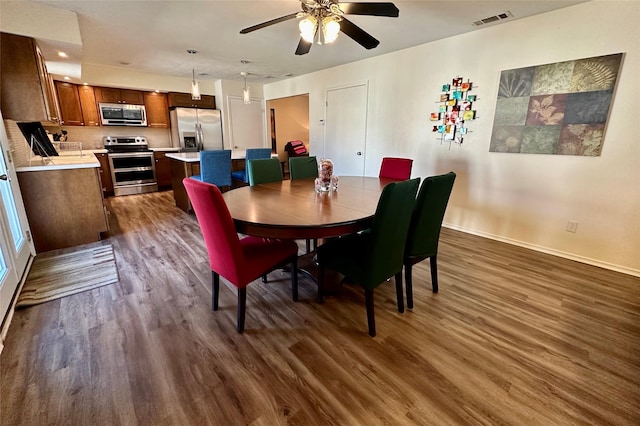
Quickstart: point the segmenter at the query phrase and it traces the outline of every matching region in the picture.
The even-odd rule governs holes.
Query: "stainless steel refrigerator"
[[[223,149],[223,140],[220,110],[177,107],[170,110],[171,128],[172,146],[181,148],[181,152],[198,151],[205,149],[210,150],[218,150]]]

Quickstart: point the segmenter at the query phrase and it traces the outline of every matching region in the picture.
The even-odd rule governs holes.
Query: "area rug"
[[[119,279],[112,245],[105,245],[73,252],[47,257],[36,257],[28,276],[27,280],[19,296],[16,307],[24,307],[42,303],[110,284],[117,283]]]

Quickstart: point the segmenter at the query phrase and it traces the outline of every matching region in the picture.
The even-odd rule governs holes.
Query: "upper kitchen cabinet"
[[[60,119],[59,105],[53,80],[47,71],[44,59],[34,39],[7,33],[1,33],[0,46],[0,71],[1,79],[0,94],[1,92],[0,107],[4,118],[20,121],[40,121],[58,123]]]
[[[86,126],[100,126],[100,123],[96,100],[93,86],[85,85],[79,85],[77,87],[79,95],[83,118],[84,124]]]
[[[55,81],[55,84],[58,96],[60,102],[61,116],[60,124],[69,125],[80,126],[84,124],[80,99],[77,85],[70,83],[58,81]]]
[[[164,128],[169,128],[169,121],[168,108],[167,95],[163,93],[151,92],[144,92],[144,101],[147,117],[147,127]]]
[[[144,105],[144,97],[142,91],[126,89],[99,87],[94,87],[95,98],[98,103],[134,104],[140,105]]]
[[[216,109],[215,96],[207,95],[202,95],[200,100],[192,100],[190,93],[170,92],[168,95],[168,99],[169,107],[190,107],[201,108]]]
[[[60,102],[61,116],[61,124],[67,125],[86,126],[99,126],[100,124],[93,87],[86,85],[78,85],[66,82],[59,81],[55,81],[57,93]]]

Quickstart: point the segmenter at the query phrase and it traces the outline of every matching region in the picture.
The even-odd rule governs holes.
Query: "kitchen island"
[[[188,213],[192,211],[192,207],[185,189],[182,180],[187,177],[200,174],[200,156],[199,152],[182,152],[178,153],[167,153],[166,157],[171,159],[171,169],[172,187],[176,206]],[[232,151],[232,164],[231,169],[232,171],[244,169],[246,154],[244,150]]]
[[[109,229],[107,212],[104,203],[99,171],[100,163],[94,154],[88,150],[79,154],[66,154],[48,158],[34,157],[31,161],[16,167],[17,176],[36,250],[37,253],[94,242],[100,240],[100,233]]]

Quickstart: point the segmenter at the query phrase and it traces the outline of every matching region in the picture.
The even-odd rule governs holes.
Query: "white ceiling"
[[[240,29],[302,10],[299,0],[211,1],[146,1],[80,0],[74,1],[50,0],[24,3],[43,4],[77,13],[82,44],[77,54],[80,58],[71,57],[66,61],[86,64],[119,67],[157,74],[189,78],[194,67],[199,79],[240,79],[240,72],[244,70],[241,60],[248,60],[247,70],[253,81],[267,82],[324,69],[495,25],[579,3],[586,0],[548,1],[533,0],[489,1],[433,0],[393,1],[400,11],[399,18],[348,15],[348,19],[380,40],[380,46],[368,51],[342,33],[335,43],[328,45],[314,45],[309,54],[301,56],[293,55],[299,40],[298,19],[289,20],[248,34],[239,34]],[[505,20],[476,27],[471,22],[508,11],[514,16]],[[40,38],[46,60],[58,60],[52,57],[60,44]],[[197,55],[188,55],[187,49],[196,49]]]

